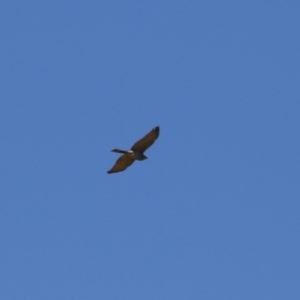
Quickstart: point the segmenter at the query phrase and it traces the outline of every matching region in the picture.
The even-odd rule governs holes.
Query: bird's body
[[[113,152],[127,154],[132,155],[135,159],[136,160],[143,160],[148,158],[141,152],[132,150],[125,151],[127,150],[112,149],[114,150],[110,150]]]
[[[131,150],[126,151],[126,150],[115,149],[111,150],[112,152],[121,153],[123,154],[116,162],[112,169],[107,172],[108,174],[123,171],[132,164],[135,160],[139,160],[141,161],[147,159],[147,158],[144,154],[144,153],[155,141],[158,138],[159,134],[159,127],[157,126],[145,136],[134,144],[131,149]]]

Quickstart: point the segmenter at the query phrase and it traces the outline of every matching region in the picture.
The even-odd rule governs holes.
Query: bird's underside
[[[124,155],[120,156],[114,165],[107,173],[114,173],[123,171],[131,165],[132,165],[135,160],[143,160],[148,158],[144,155],[144,153],[155,141],[158,138],[159,134],[160,128],[157,126],[147,134],[141,139],[136,142],[131,148],[131,150],[125,151],[126,150],[115,149],[111,150],[112,152],[121,153]]]

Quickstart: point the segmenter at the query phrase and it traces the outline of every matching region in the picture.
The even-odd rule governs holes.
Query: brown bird
[[[131,148],[132,149],[127,151],[123,150],[115,149],[111,150],[112,152],[121,153],[123,154],[116,162],[114,166],[106,173],[113,173],[123,171],[128,167],[133,164],[134,160],[144,160],[148,158],[144,155],[144,153],[155,141],[158,138],[160,129],[158,126],[153,129],[141,139],[136,142]]]

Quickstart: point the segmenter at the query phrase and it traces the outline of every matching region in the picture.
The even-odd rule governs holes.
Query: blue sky
[[[99,299],[273,299],[300,299],[300,217],[299,157],[300,75],[300,1],[258,1],[3,1],[0,5],[1,63],[0,138],[0,180],[1,300]],[[110,175],[106,173],[118,157],[111,148],[131,148],[133,143],[158,124],[161,129],[160,137],[147,152],[148,160],[134,163],[126,172]]]

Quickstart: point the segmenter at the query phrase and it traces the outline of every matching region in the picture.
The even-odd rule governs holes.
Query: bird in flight
[[[144,155],[144,153],[155,141],[158,138],[160,129],[159,126],[158,126],[153,129],[141,139],[136,142],[131,148],[132,149],[127,151],[123,150],[116,149],[110,150],[113,152],[120,153],[124,154],[120,157],[119,157],[113,167],[107,172],[108,174],[118,172],[124,171],[125,169],[131,165],[132,165],[135,160],[144,160],[148,158]]]

